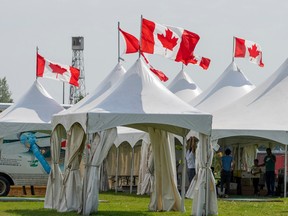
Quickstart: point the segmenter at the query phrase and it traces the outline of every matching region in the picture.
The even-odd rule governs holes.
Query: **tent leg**
[[[208,139],[205,138],[206,143],[207,141],[206,150],[207,155],[206,162],[206,184],[205,199],[205,212],[207,216],[208,214],[208,198],[209,192],[208,194],[209,190],[209,181],[208,174],[209,170],[208,163],[209,159],[210,139],[210,135]]]
[[[287,145],[285,145],[285,159],[284,174],[284,198],[286,198],[287,190],[286,181],[287,183]]]
[[[116,177],[115,182],[115,191],[117,194],[118,190],[118,171],[119,157],[119,150],[117,146],[116,148],[116,175],[115,179]]]
[[[185,191],[186,175],[186,156],[185,158],[186,154],[186,144],[187,140],[186,137],[183,137],[182,155],[182,162],[183,166],[182,168],[182,172],[181,177],[182,175],[181,181],[182,179],[181,186],[181,211],[184,212],[185,208],[184,202],[185,200]]]
[[[133,145],[132,152],[131,166],[130,181],[130,194],[132,194],[133,180],[134,166],[134,147]]]

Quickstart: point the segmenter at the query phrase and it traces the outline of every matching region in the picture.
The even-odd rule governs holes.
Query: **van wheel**
[[[1,176],[0,177],[0,196],[7,196],[10,190],[10,184],[9,182],[5,177]]]

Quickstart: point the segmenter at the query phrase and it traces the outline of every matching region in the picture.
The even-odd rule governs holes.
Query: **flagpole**
[[[235,50],[234,52],[235,48],[235,37],[233,35],[233,43],[232,56],[232,62],[234,62],[234,54]]]
[[[184,68],[184,64],[182,62],[182,72]]]
[[[142,23],[143,15],[141,15],[141,19],[140,28],[140,32],[139,45],[139,60],[141,56],[141,45],[142,31]]]
[[[65,103],[65,98],[64,100],[65,94],[65,83],[63,81],[63,101],[62,99],[63,106]]]
[[[120,22],[118,22],[118,30],[117,28],[118,32],[118,63],[120,63],[120,31],[119,30],[120,26]]]
[[[38,77],[37,77],[38,63],[38,51],[39,49],[37,45],[36,48],[36,72],[35,77],[36,75],[36,81]]]

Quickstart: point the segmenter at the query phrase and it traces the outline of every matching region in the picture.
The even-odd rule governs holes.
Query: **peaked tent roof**
[[[212,115],[198,110],[183,101],[167,89],[150,71],[144,62],[139,58],[132,67],[127,71],[119,82],[93,101],[89,100],[78,109],[71,111],[68,110],[58,114],[54,115],[52,123],[54,127],[58,124],[62,124],[67,130],[76,122],[81,124],[84,129],[89,133],[103,130],[117,126],[125,125],[146,131],[148,126],[155,126],[177,134],[185,135],[190,129],[206,134],[211,134]]]
[[[199,109],[207,112],[214,113],[215,111],[220,109],[237,100],[255,88],[255,87],[245,76],[235,63],[236,62],[232,62],[221,75],[208,89],[204,91],[197,97],[189,102],[188,103],[195,107]]]
[[[37,80],[36,80],[30,88],[21,98],[18,102],[16,102],[0,114],[0,137],[4,137],[8,135],[14,134],[25,131],[51,131],[51,123],[52,115],[64,110],[64,108],[54,100]]]
[[[279,68],[276,72],[275,72],[264,82],[252,91],[237,101],[222,109],[214,113],[213,118],[213,139],[236,136],[248,136],[261,137],[276,141],[284,144],[288,144],[288,98],[288,58]]]
[[[75,110],[77,110],[83,106],[88,104],[93,101],[107,91],[118,82],[121,78],[126,72],[126,71],[123,66],[119,63],[118,63],[106,77],[97,87],[93,92],[74,105],[74,106],[69,109],[68,112],[72,112]]]
[[[172,81],[168,86],[167,88],[176,95],[184,101],[186,101],[184,102],[190,101],[199,95],[202,91],[196,84],[188,74],[182,69]]]

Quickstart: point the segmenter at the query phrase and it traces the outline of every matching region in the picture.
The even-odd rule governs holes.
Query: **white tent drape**
[[[49,175],[47,184],[47,188],[51,188],[48,190],[46,190],[44,208],[58,209],[59,205],[60,193],[59,187],[60,189],[63,182],[63,178],[61,170],[59,165],[61,148],[61,143],[62,137],[66,137],[66,132],[64,128],[60,125],[58,125],[53,132],[51,136],[51,171]]]
[[[100,168],[100,181],[99,190],[102,191],[108,191],[109,189],[109,182],[107,168],[107,159],[106,157],[103,161],[103,162]]]
[[[103,161],[106,157],[117,135],[117,131],[115,127],[114,128],[99,132],[94,134],[95,136],[92,143],[88,158],[88,161],[85,167],[84,179],[83,196],[83,202],[82,215],[88,215],[93,212],[97,212],[98,208],[99,201],[99,168]]]
[[[153,160],[151,163],[152,157],[152,147],[150,142],[148,143],[147,144],[145,140],[143,140],[141,148],[141,155],[139,172],[138,185],[137,189],[137,193],[138,195],[149,194],[151,193],[151,187],[150,176],[153,174],[150,169],[153,162]]]
[[[154,158],[152,150],[152,148],[151,144],[149,144],[149,148],[147,150],[147,160],[146,158],[147,164],[146,162],[144,169],[145,167],[145,172],[142,180],[140,189],[139,194],[143,195],[144,194],[151,194],[153,191],[155,182],[154,173]]]
[[[181,198],[179,192],[177,188],[176,165],[175,153],[174,138],[171,140],[172,136],[169,137],[167,131],[152,128],[148,128],[154,156],[154,169],[155,183],[151,197],[149,206],[149,210],[154,211],[171,211],[169,210],[181,211]]]
[[[67,142],[65,160],[65,169],[63,179],[63,184],[61,189],[61,193],[59,203],[58,211],[61,212],[76,211],[80,211],[82,203],[81,200],[82,183],[81,180],[80,170],[79,168],[82,157],[82,153],[84,148],[86,139],[85,132],[79,124],[74,124],[71,128],[67,135]]]
[[[196,174],[190,185],[188,190],[185,196],[193,199],[192,210],[192,215],[198,216],[199,215],[218,215],[217,196],[215,184],[215,180],[211,168],[213,156],[213,152],[212,145],[208,144],[207,136],[200,135],[200,142],[197,147],[196,152],[196,170],[197,168]]]

